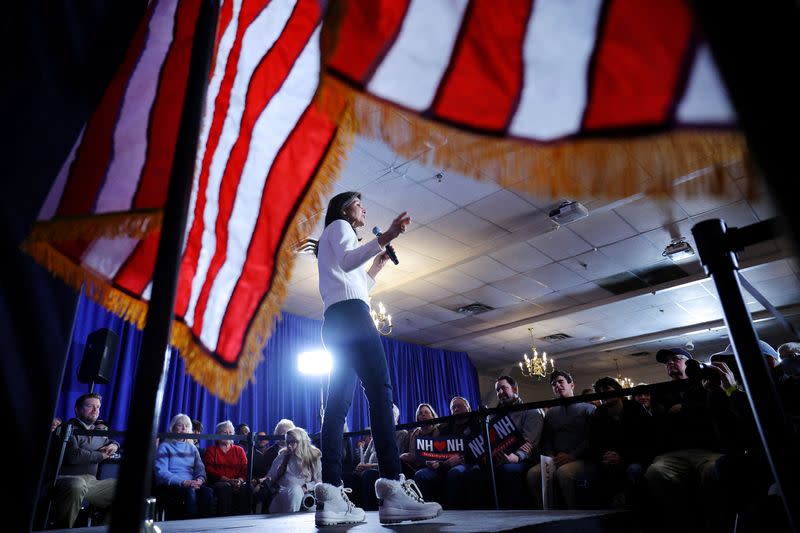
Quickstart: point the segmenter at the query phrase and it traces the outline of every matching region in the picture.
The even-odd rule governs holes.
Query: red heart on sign
[[[434,442],[434,447],[436,451],[443,451],[446,447],[446,442],[444,441],[438,441]]]

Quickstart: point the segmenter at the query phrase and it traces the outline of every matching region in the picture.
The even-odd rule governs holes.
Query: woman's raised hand
[[[390,239],[394,239],[402,233],[404,233],[407,227],[411,222],[411,218],[405,210],[395,218],[392,222],[389,228],[386,233],[389,233]]]

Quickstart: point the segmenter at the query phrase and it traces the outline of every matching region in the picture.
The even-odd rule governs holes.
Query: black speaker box
[[[88,335],[81,364],[78,373],[78,381],[85,383],[93,383],[107,384],[112,377],[117,356],[119,337],[115,332],[104,327]]]

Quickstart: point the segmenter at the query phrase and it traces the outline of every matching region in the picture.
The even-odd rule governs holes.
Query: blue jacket
[[[168,440],[160,443],[156,453],[155,465],[156,485],[180,485],[183,481],[201,478],[206,480],[206,471],[198,450],[192,442]]]

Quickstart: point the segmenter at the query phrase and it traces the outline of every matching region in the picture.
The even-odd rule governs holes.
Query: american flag
[[[386,141],[408,159],[424,153],[423,162],[474,177],[553,194],[577,192],[570,186],[579,178],[598,194],[629,195],[647,189],[667,191],[674,180],[695,169],[728,163],[743,157],[744,143],[736,128],[736,116],[688,1],[680,0],[440,0],[353,0],[333,3],[326,16],[325,74],[322,88],[332,109],[343,100],[355,105],[357,132]]]
[[[177,292],[171,341],[185,358],[189,373],[224,400],[235,401],[257,365],[286,291],[294,256],[291,246],[303,237],[299,221],[320,210],[319,201],[331,186],[346,138],[337,138],[338,127],[312,103],[319,78],[320,9],[317,0],[225,0],[220,9],[216,49],[209,79]],[[108,308],[143,326],[159,236],[160,210],[164,205],[187,80],[192,41],[200,6],[199,0],[152,0],[117,73],[63,165],[46,200],[27,246],[28,252],[77,287],[85,279],[93,296]]]

